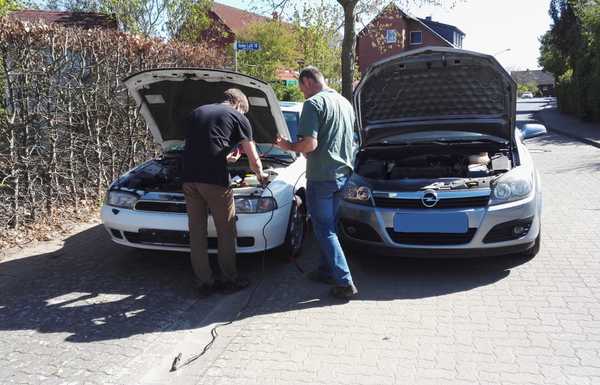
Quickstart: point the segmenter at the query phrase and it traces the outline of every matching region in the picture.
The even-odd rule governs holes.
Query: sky
[[[516,70],[535,69],[539,68],[537,60],[539,53],[539,37],[549,29],[551,22],[548,12],[550,0],[459,0],[453,8],[447,7],[419,6],[420,1],[414,1],[409,5],[408,12],[415,16],[423,18],[431,15],[433,20],[456,26],[466,34],[463,44],[464,49],[495,55],[502,65],[509,70]],[[256,2],[245,0],[216,0],[218,2],[243,9],[250,9]]]

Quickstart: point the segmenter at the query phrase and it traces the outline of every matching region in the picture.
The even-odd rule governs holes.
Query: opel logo
[[[435,190],[426,190],[423,195],[421,199],[422,204],[426,207],[429,208],[435,207],[439,200],[439,199]]]

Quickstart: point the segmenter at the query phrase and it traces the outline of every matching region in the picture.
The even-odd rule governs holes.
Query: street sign
[[[243,51],[255,51],[260,50],[260,43],[258,42],[237,42],[236,46],[236,50]]]

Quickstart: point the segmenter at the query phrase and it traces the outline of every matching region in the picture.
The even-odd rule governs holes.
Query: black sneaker
[[[325,274],[319,270],[313,270],[315,271],[307,272],[306,277],[310,280],[319,283],[330,285],[335,285],[335,281],[332,277]]]
[[[209,297],[213,294],[215,293],[215,289],[213,285],[209,284],[203,284],[198,286],[197,290],[198,292],[198,296],[201,298],[205,298]]]
[[[227,294],[231,294],[239,291],[244,289],[250,285],[250,281],[247,278],[239,277],[233,281],[227,281],[221,283],[219,289],[222,293]]]
[[[357,295],[358,291],[354,284],[352,282],[350,285],[346,286],[335,286],[331,289],[330,293],[333,297],[344,300],[349,300],[356,295]]]

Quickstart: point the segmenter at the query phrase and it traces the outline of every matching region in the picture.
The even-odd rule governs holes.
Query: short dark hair
[[[306,78],[311,79],[318,83],[322,84],[326,83],[323,75],[319,69],[313,66],[308,66],[301,70],[301,71],[299,75],[299,80],[302,84]]]
[[[228,102],[230,104],[235,107],[239,107],[243,112],[243,113],[247,113],[249,110],[249,102],[245,94],[240,90],[236,88],[229,88],[224,93],[224,102]]]

